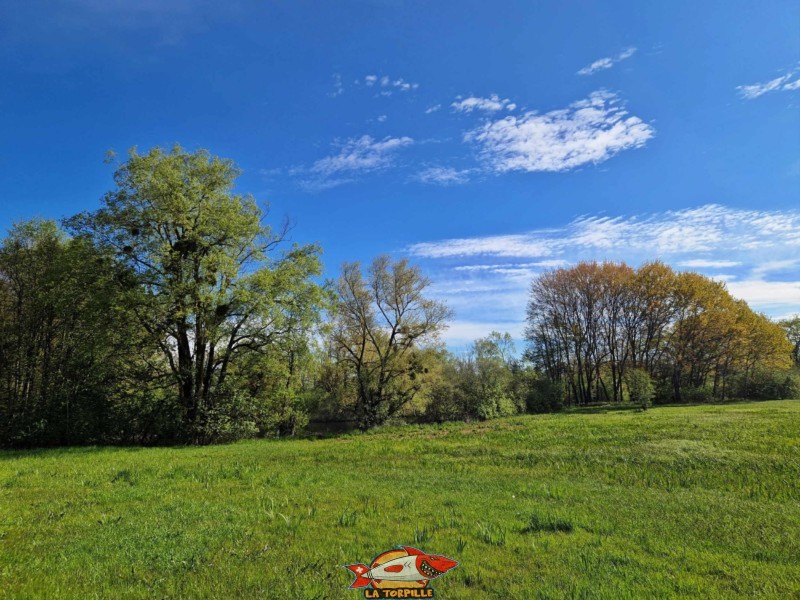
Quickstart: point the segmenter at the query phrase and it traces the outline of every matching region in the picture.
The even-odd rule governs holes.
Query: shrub
[[[460,401],[456,388],[449,381],[442,381],[433,385],[429,393],[429,402],[425,410],[425,420],[435,422],[441,422],[459,420],[464,418],[464,411],[463,402]]]
[[[652,401],[655,396],[655,388],[649,374],[641,369],[635,368],[630,370],[625,374],[625,379],[628,389],[630,401],[644,409],[648,408],[652,403]]]
[[[528,413],[541,413],[557,411],[563,409],[564,395],[564,391],[563,384],[558,381],[553,381],[543,376],[539,376],[531,382],[526,398],[526,408]]]
[[[774,399],[791,399],[800,397],[800,375],[791,372],[781,371],[755,370],[746,377],[742,376],[738,377],[734,383],[733,390],[733,395],[742,398],[761,400]]]
[[[708,403],[714,401],[713,390],[705,386],[688,386],[681,389],[681,395],[683,402],[690,403]]]

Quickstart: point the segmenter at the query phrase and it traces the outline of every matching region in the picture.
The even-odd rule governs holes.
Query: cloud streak
[[[637,49],[634,47],[629,47],[613,57],[605,57],[597,60],[577,71],[577,74],[584,76],[591,75],[599,71],[610,69],[616,64],[633,56]]]
[[[488,122],[465,134],[464,140],[478,145],[480,156],[489,169],[498,174],[513,171],[544,172],[566,171],[588,164],[599,164],[624,150],[642,147],[656,134],[654,128],[638,117],[628,115],[617,95],[602,91],[598,91],[564,109],[556,110],[543,114],[532,112]]]
[[[645,261],[659,259],[679,270],[694,270],[724,282],[734,296],[745,300],[755,309],[775,317],[800,312],[800,210],[754,211],[709,204],[701,207],[645,214],[621,216],[591,215],[578,217],[562,227],[542,229],[516,234],[450,239],[413,244],[405,250],[424,264],[434,276],[436,296],[454,307],[461,331],[481,331],[485,335],[488,324],[503,323],[508,331],[521,331],[530,282],[544,271],[574,264],[582,260],[616,260],[638,265]]]
[[[467,169],[460,170],[454,168],[437,166],[427,168],[417,174],[417,178],[421,183],[441,185],[445,186],[463,184],[468,182],[471,170]]]
[[[414,140],[409,137],[388,137],[378,140],[369,135],[364,135],[358,138],[351,138],[340,144],[338,152],[318,160],[309,167],[301,167],[293,169],[292,174],[305,176],[301,181],[301,186],[310,191],[318,191],[335,187],[353,181],[362,174],[384,169],[393,165],[395,156],[398,151],[413,144]]]
[[[732,209],[715,203],[700,207],[635,216],[584,216],[575,219],[563,228],[536,230],[521,234],[454,239],[414,244],[408,250],[416,256],[432,258],[477,256],[522,257],[534,258],[564,256],[573,251],[587,252],[612,258],[635,255],[670,256],[703,253],[751,253],[776,249],[794,253],[800,252],[800,211],[761,211]],[[699,267],[733,266],[742,262],[728,259],[694,257],[683,259],[680,266]]]
[[[800,69],[796,68],[783,75],[766,82],[739,86],[736,88],[742,98],[750,100],[755,99],[770,92],[779,91],[791,91],[800,89],[800,77],[796,77]]]

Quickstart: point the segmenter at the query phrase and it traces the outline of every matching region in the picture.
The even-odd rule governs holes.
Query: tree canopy
[[[641,369],[660,383],[662,396],[679,401],[705,393],[720,398],[730,397],[732,379],[746,391],[750,378],[760,369],[786,369],[790,367],[791,347],[781,327],[764,316],[753,312],[744,302],[733,299],[723,284],[692,272],[677,273],[662,263],[646,263],[637,270],[619,263],[582,262],[572,267],[547,272],[532,282],[528,312],[527,338],[530,344],[529,355],[553,381],[564,379],[571,399],[580,405],[600,400],[621,401],[627,369]]]
[[[230,160],[213,157],[207,151],[187,152],[177,145],[168,152],[157,147],[142,155],[134,149],[115,173],[116,189],[105,196],[101,210],[72,217],[67,224],[75,234],[87,236],[97,247],[114,253],[119,261],[129,269],[127,305],[152,344],[161,354],[163,365],[175,388],[185,430],[197,433],[208,413],[214,410],[232,370],[243,365],[251,354],[263,354],[271,347],[304,335],[315,321],[323,298],[320,287],[311,280],[321,272],[317,246],[295,246],[286,252],[276,252],[286,230],[276,232],[262,223],[263,213],[252,197],[235,194],[234,181],[240,172]]]

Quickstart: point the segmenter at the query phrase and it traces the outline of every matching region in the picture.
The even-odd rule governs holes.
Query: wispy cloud
[[[733,267],[741,265],[740,261],[722,260],[698,259],[692,259],[679,262],[678,266],[692,269],[723,268]]]
[[[372,74],[364,77],[363,83],[368,87],[374,87],[379,89],[378,95],[385,96],[390,96],[395,92],[409,92],[418,89],[420,84],[406,81],[402,78],[392,78],[386,75],[376,75]]]
[[[720,258],[716,256],[696,257],[700,253],[752,254],[766,251],[795,254],[800,252],[800,211],[758,211],[734,209],[715,204],[710,204],[696,208],[633,216],[585,216],[577,218],[562,228],[536,230],[521,234],[443,240],[412,245],[408,250],[417,256],[433,258],[478,256],[519,257],[590,257],[615,258],[675,256],[677,265],[716,268],[742,263],[742,259]],[[694,258],[685,257],[694,254]]]
[[[418,181],[429,184],[450,185],[462,184],[469,181],[470,169],[458,169],[447,167],[436,166],[427,168],[420,172],[417,176]]]
[[[612,67],[617,63],[629,58],[638,50],[634,47],[629,47],[621,52],[617,55],[612,57],[607,57],[601,58],[584,67],[576,73],[580,75],[590,75],[602,70],[608,69]]]
[[[800,89],[800,77],[797,76],[800,68],[796,67],[783,75],[766,82],[739,86],[736,88],[741,97],[749,100],[757,98],[767,93],[775,91],[791,91]]]
[[[465,140],[480,145],[480,155],[490,169],[498,173],[513,171],[566,171],[583,165],[603,162],[623,150],[641,147],[656,134],[654,128],[637,117],[628,115],[617,95],[604,91],[596,91],[586,99],[574,103],[565,109],[556,110],[543,114],[532,112],[488,122],[465,134]]]
[[[344,88],[342,78],[340,74],[337,73],[332,76],[333,80],[333,91],[328,94],[329,97],[338,97],[344,93]]]
[[[470,96],[466,98],[459,98],[451,104],[451,108],[455,111],[469,113],[475,110],[490,112],[496,112],[505,109],[509,111],[515,110],[517,105],[508,99],[501,99],[498,95],[494,94],[487,98]]]
[[[530,282],[543,271],[573,264],[581,260],[622,260],[635,266],[647,260],[660,259],[678,269],[696,270],[725,283],[735,297],[745,299],[753,308],[774,316],[800,312],[800,236],[800,210],[766,211],[741,210],[710,203],[701,207],[655,213],[623,216],[590,215],[577,218],[562,227],[535,230],[528,233],[442,240],[415,244],[406,249],[408,253],[417,257],[435,277],[434,294],[454,307],[461,330],[487,332],[488,323],[501,323],[508,331],[521,331]]]
[[[442,104],[437,104],[429,107],[425,110],[425,114],[430,114],[435,112],[441,109]]]
[[[365,135],[358,138],[351,138],[340,144],[337,153],[318,160],[309,167],[302,167],[294,169],[293,174],[304,176],[301,182],[304,188],[313,191],[331,188],[354,180],[358,175],[387,168],[392,166],[394,157],[397,151],[414,143],[413,139],[409,137],[386,137],[380,140],[375,139],[369,135]]]

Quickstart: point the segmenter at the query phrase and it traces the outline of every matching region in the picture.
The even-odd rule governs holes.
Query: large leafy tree
[[[225,390],[229,374],[286,339],[295,344],[299,333],[314,323],[323,294],[311,278],[320,274],[319,249],[315,246],[295,246],[279,254],[278,245],[285,240],[286,227],[277,232],[262,223],[263,213],[251,196],[236,193],[233,185],[240,172],[232,161],[214,156],[202,149],[191,153],[176,145],[169,152],[157,147],[143,154],[134,149],[115,172],[116,189],[105,195],[101,210],[76,216],[68,222],[75,231],[90,236],[100,248],[111,248],[131,270],[129,307],[159,352],[178,399],[185,433],[198,442],[198,430]]]
[[[374,260],[365,277],[358,263],[345,263],[335,288],[334,319],[332,329],[332,345],[340,364],[345,366],[353,394],[355,411],[361,428],[366,429],[382,423],[412,401],[422,388],[423,357],[420,350],[435,340],[438,333],[443,330],[451,313],[447,305],[423,296],[430,283],[418,268],[403,260],[394,262],[384,255]]]

